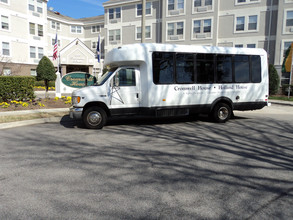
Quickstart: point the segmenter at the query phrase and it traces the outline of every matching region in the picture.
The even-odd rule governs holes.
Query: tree
[[[56,77],[55,68],[53,64],[48,57],[44,56],[43,56],[41,60],[40,60],[36,70],[37,74],[37,78],[36,76],[37,81],[45,80],[44,81],[44,82],[46,89],[46,93],[48,92],[49,82],[50,81],[55,81],[57,76]]]
[[[269,93],[270,95],[274,95],[278,92],[279,88],[280,79],[276,69],[275,69],[274,65],[270,64],[269,67]]]

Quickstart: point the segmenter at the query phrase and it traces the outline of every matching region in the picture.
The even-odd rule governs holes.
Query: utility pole
[[[146,7],[146,0],[142,0],[142,13],[141,28],[141,43],[145,43],[145,23]]]

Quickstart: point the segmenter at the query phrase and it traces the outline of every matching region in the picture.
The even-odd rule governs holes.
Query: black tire
[[[90,129],[102,129],[105,124],[106,124],[107,120],[107,115],[103,108],[95,106],[87,109],[85,111],[83,115],[83,121],[86,127]]]
[[[231,118],[232,112],[232,110],[230,106],[224,103],[219,103],[213,108],[212,115],[213,119],[217,122],[219,123],[223,123],[227,121]]]

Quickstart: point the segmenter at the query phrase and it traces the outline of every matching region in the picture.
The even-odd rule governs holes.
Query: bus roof
[[[165,44],[148,43],[146,44],[131,44],[116,48],[108,52],[105,59],[105,65],[115,66],[126,65],[137,65],[140,63],[149,61],[150,52],[167,52],[188,53],[206,53],[227,54],[231,54],[254,55],[265,55],[267,54],[265,50],[257,48],[244,48],[226,47],[204,46],[187,45]]]

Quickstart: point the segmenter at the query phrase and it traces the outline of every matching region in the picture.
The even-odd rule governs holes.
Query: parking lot
[[[113,120],[101,130],[87,130],[74,121],[63,120],[59,123],[51,123],[0,130],[0,219],[293,219],[293,107],[277,105],[255,112],[235,112],[236,118],[224,124],[213,123],[207,117],[201,116],[197,119],[183,118],[169,120],[163,119],[133,119]]]

